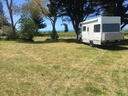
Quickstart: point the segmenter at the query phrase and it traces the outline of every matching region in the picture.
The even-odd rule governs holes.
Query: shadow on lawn
[[[69,43],[75,43],[80,44],[84,44],[86,43],[80,43],[77,39],[73,38],[74,39],[61,39],[55,40],[51,39],[47,39],[43,41],[32,41],[34,42],[29,41],[19,40],[17,41],[21,43],[34,44],[41,44],[54,43],[64,42]],[[124,39],[126,40],[122,40],[119,44],[118,46],[95,46],[98,48],[106,50],[118,51],[121,50],[128,50],[128,47],[124,47],[127,46],[128,46],[128,39]],[[89,46],[90,45],[86,44],[87,45]]]
[[[102,49],[115,51],[124,50],[128,50],[128,47],[124,47],[127,46],[128,46],[128,39],[125,39],[121,41],[120,40],[119,45],[115,46],[97,46],[97,47]]]
[[[104,49],[105,50],[118,51],[124,50],[128,50],[128,47],[123,47],[125,46],[116,45],[118,46],[97,46],[97,48]]]
[[[45,43],[49,43],[60,42],[73,43],[78,43],[80,42],[76,39],[59,39],[57,40],[47,39],[46,38]]]
[[[59,42],[57,43],[61,42],[72,43],[79,43],[79,41],[75,39],[61,39],[55,40],[51,39],[47,39],[43,41],[33,41],[18,39],[20,40],[16,40],[21,43],[35,44],[39,44],[52,43],[56,43]]]
[[[121,45],[128,45],[128,39],[125,39],[121,41],[120,44]]]

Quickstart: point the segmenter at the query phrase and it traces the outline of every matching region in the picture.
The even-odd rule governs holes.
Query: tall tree
[[[1,1],[0,2],[0,14],[4,14],[3,7],[3,5]]]
[[[58,10],[55,4],[56,3],[51,2],[51,0],[50,0],[50,4],[47,5],[50,13],[47,15],[49,18],[51,22],[53,30],[52,28],[52,31],[53,33],[51,37],[53,38],[51,39],[58,39],[58,37],[55,26],[58,16]]]
[[[10,25],[7,19],[4,14],[3,7],[3,5],[1,1],[0,2],[0,28],[4,25]]]
[[[38,4],[42,12],[49,21],[50,19],[50,21],[52,25],[52,31],[51,38],[54,39],[58,39],[59,38],[57,32],[56,33],[56,28],[55,27],[58,16],[58,9],[55,3],[52,2],[52,0],[49,0],[49,4],[47,4],[48,9],[42,6],[40,2],[38,2]]]
[[[11,26],[13,31],[12,38],[15,39],[16,37],[15,24],[14,26],[13,13],[14,13],[13,8],[13,0],[4,0],[8,9],[10,18],[11,20]]]
[[[24,15],[30,18],[34,21],[38,28],[38,29],[43,28],[47,27],[46,26],[46,24],[44,22],[43,15],[41,13],[40,9],[38,5],[35,1],[36,0],[27,0],[27,1],[24,5],[23,3],[22,10],[22,15]]]
[[[103,8],[103,15],[112,16],[121,16],[121,29],[123,29],[128,23],[128,4],[127,0],[110,0],[112,1],[108,0],[98,0],[99,4],[100,5],[101,5],[102,10]]]
[[[0,0],[0,30],[3,24],[4,13],[3,8],[2,2]]]
[[[50,0],[55,4],[56,4],[58,9],[61,10],[61,14],[59,15],[64,16],[69,16],[73,25],[75,31],[78,37],[78,32],[79,32],[78,28],[79,22],[80,22],[86,19],[90,14],[95,12],[95,5],[94,7],[95,2],[94,1],[90,2],[90,0]]]

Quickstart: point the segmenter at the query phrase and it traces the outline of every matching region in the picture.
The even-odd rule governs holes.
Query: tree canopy
[[[14,4],[13,0],[4,0],[8,9],[10,18],[11,20],[11,25],[13,32],[12,33],[12,37],[10,38],[15,39],[16,37],[16,32],[14,23],[13,14],[14,16],[13,12],[14,14],[13,5]]]
[[[0,0],[0,29],[3,23],[3,20],[4,14],[2,2]]]
[[[55,3],[54,3],[50,0],[49,0],[50,2],[51,3],[47,5],[49,11],[49,15],[48,13],[47,15],[51,22],[52,26],[53,30],[52,28],[52,33],[51,38],[54,39],[58,39],[58,37],[55,26],[58,16],[58,9]]]
[[[22,14],[20,15],[28,16],[27,17],[32,19],[35,23],[37,25],[38,29],[43,28],[47,27],[45,26],[47,25],[43,22],[46,20],[43,19],[43,15],[42,15],[37,3],[36,4],[35,0],[28,0],[24,5],[23,3],[22,10]],[[23,17],[24,16],[22,16],[22,17]]]
[[[92,1],[88,0],[51,0],[51,2],[55,3],[60,11],[60,16],[66,16],[70,17],[72,23],[75,31],[78,36],[78,28],[79,22],[83,21],[84,19],[85,21],[88,16],[96,11],[96,6],[93,4],[96,4]]]
[[[123,29],[128,23],[128,4],[127,0],[100,0],[96,1],[100,3],[97,3],[101,6],[103,13],[103,15],[108,16],[120,16],[121,18],[121,29]]]
[[[5,16],[3,8],[3,5],[1,1],[0,2],[0,27],[2,27],[2,25],[8,25],[9,27],[10,24]]]

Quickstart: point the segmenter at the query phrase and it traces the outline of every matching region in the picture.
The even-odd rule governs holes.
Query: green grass
[[[57,41],[53,41],[44,37],[36,37],[35,42],[7,41],[1,40],[0,43],[0,96],[58,96],[114,96],[128,96],[128,40],[127,38],[123,41],[121,43],[118,47],[113,48],[105,47],[96,47],[92,48],[86,44],[82,44],[78,43],[75,39],[67,39],[62,38]]]

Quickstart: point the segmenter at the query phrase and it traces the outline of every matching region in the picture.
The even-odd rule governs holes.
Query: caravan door
[[[89,43],[89,26],[83,25],[82,28],[82,38],[83,42],[88,43]]]
[[[93,39],[93,43],[99,45],[101,44],[101,24],[94,24],[94,32]]]

